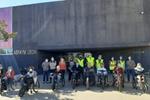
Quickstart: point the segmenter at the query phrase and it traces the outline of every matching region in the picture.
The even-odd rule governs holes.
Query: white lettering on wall
[[[37,54],[37,50],[14,50],[13,53],[15,55],[32,55]]]

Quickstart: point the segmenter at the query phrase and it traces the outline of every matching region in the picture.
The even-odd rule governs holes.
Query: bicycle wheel
[[[18,95],[20,96],[18,97],[23,97],[26,91],[27,91],[27,87],[25,86],[23,86],[19,91]]]
[[[142,86],[142,90],[145,94],[148,90],[148,87],[144,82]]]

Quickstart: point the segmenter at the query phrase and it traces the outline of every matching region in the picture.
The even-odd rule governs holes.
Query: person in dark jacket
[[[72,72],[78,68],[75,69],[76,66],[74,60],[72,59],[71,58],[69,62],[69,66],[68,70],[69,74],[68,81],[70,81],[71,80]]]
[[[1,79],[4,75],[4,70],[2,64],[0,64],[0,77]]]

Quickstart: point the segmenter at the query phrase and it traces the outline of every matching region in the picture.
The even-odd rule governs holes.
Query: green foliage
[[[0,20],[0,40],[8,41],[8,39],[13,38],[15,37],[17,33],[16,32],[12,32],[12,33],[6,31],[7,26],[8,26],[4,20]]]

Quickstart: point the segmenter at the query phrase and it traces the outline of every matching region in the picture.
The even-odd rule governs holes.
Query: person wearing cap
[[[43,83],[48,83],[49,70],[49,64],[48,59],[44,59],[46,60],[42,63],[43,73]]]

